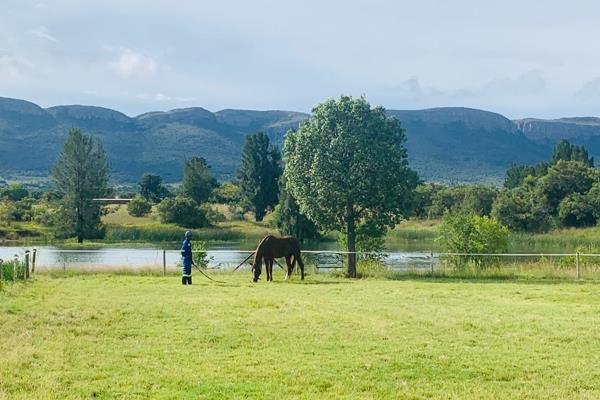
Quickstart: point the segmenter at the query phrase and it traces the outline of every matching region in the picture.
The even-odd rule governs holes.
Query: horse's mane
[[[264,249],[263,246],[264,242],[271,237],[273,236],[271,235],[267,235],[260,241],[258,245],[255,253],[255,257],[254,264],[261,263],[262,261]]]

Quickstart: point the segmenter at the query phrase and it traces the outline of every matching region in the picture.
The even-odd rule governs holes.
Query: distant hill
[[[183,160],[196,155],[205,157],[218,177],[223,180],[235,176],[246,134],[265,131],[276,144],[281,145],[287,131],[298,126],[308,115],[303,113],[288,111],[257,111],[228,109],[214,112],[198,107],[146,113],[135,117],[130,117],[118,111],[95,106],[65,105],[44,109],[33,103],[18,99],[0,98],[0,178],[35,176],[46,177],[55,161],[69,128],[78,127],[100,139],[108,154],[114,180],[121,182],[136,182],[144,172],[159,173],[166,181],[175,182],[180,180]],[[528,119],[512,121],[499,114],[467,108],[436,108],[416,111],[388,110],[388,114],[399,119],[407,132],[407,146],[411,164],[424,179],[454,183],[465,182],[500,182],[507,167],[512,163],[534,163],[548,158],[553,145],[563,137],[586,146],[592,155],[600,160],[600,118],[568,118],[557,120]]]
[[[401,111],[389,110],[388,114],[399,119],[407,133],[407,147],[411,164],[423,178],[451,183],[476,182],[498,183],[503,179],[507,167],[512,163],[534,163],[547,158],[549,153],[548,146],[534,143],[519,131],[513,122],[499,114],[485,111],[465,108],[436,108],[416,111]]]
[[[200,108],[190,108],[148,113],[132,118],[117,111],[99,107],[75,105],[58,106],[44,109],[32,103],[17,99],[0,98],[0,177],[37,176],[47,176],[61,149],[68,130],[72,127],[78,127],[98,137],[107,151],[113,176],[119,182],[136,182],[144,172],[158,173],[168,181],[179,181],[184,159],[198,155],[206,158],[217,176],[223,179],[231,178],[237,169],[246,134],[258,131],[265,131],[276,143],[280,143],[288,130],[297,127],[300,121],[307,118],[307,114],[285,111],[262,111],[224,110],[216,113]]]

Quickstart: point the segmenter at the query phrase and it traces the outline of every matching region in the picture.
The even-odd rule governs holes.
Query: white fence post
[[[576,279],[579,280],[580,278],[580,253],[578,252],[576,252]]]

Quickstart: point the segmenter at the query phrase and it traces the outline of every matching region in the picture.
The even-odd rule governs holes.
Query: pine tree
[[[213,190],[218,185],[205,159],[201,157],[194,157],[189,160],[186,160],[184,164],[182,185],[181,186],[181,190],[183,194],[191,198],[199,204],[206,202],[209,198]]]
[[[65,142],[63,150],[52,172],[52,176],[61,195],[60,222],[61,234],[67,237],[72,236],[77,237],[78,242],[82,243],[84,239],[91,239],[101,237],[104,231],[101,221],[101,205],[92,199],[105,196],[108,192],[109,170],[105,151],[100,143],[91,136],[83,134],[80,129],[71,129]]]
[[[262,221],[266,213],[267,209],[275,207],[278,200],[278,182],[282,173],[281,162],[281,154],[278,149],[270,145],[269,138],[264,133],[260,132],[253,135],[247,136],[244,148],[242,154],[241,166],[238,172],[238,176],[240,183],[240,193],[242,206],[247,210],[251,210],[254,212],[256,221]]]
[[[275,215],[274,222],[279,232],[284,235],[292,235],[302,242],[305,239],[316,239],[320,237],[319,231],[314,223],[301,213],[298,204],[294,198],[285,187],[285,180],[282,176],[281,185],[281,190],[279,196],[279,202],[275,209]]]
[[[594,167],[594,161],[593,157],[589,157],[588,153],[584,146],[579,146],[572,144],[566,139],[562,139],[555,147],[553,151],[552,164],[556,164],[559,160],[568,161],[579,161],[590,167]]]

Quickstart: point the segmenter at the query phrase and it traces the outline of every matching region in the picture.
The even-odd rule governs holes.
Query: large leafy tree
[[[101,221],[101,205],[92,199],[105,196],[108,192],[109,169],[105,152],[101,144],[91,136],[85,134],[79,129],[71,129],[64,144],[64,147],[52,172],[52,177],[61,196],[60,219],[59,229],[64,236],[76,236],[79,243],[86,239],[99,238],[103,233],[103,227]]]
[[[182,186],[181,184],[181,192],[185,195],[191,198],[199,204],[206,202],[209,198],[213,190],[217,186],[217,182],[212,173],[205,159],[201,157],[194,157],[184,162]]]
[[[240,169],[238,171],[238,176],[240,187],[240,194],[242,206],[247,210],[251,210],[254,212],[256,221],[261,221],[265,216],[267,209],[274,208],[278,201],[278,182],[282,173],[281,160],[281,155],[278,149],[272,146],[267,135],[261,132],[247,136],[243,150]]]
[[[348,275],[356,277],[356,248],[357,230],[364,227],[374,235],[382,235],[409,212],[418,178],[416,173],[408,167],[407,153],[404,147],[405,133],[396,119],[386,117],[383,107],[372,108],[365,99],[343,96],[336,100],[331,99],[314,108],[311,118],[301,124],[297,131],[288,133],[284,146],[285,174],[288,188],[300,206],[300,210],[324,230],[340,230],[345,236],[344,241],[350,253],[348,259]]]
[[[547,199],[542,193],[537,179],[532,176],[528,176],[522,184],[512,189],[508,189],[500,193],[494,203],[492,211],[492,216],[503,224],[507,226],[512,230],[523,231],[544,231],[548,229],[552,226],[552,212]]]
[[[168,196],[169,192],[167,188],[162,184],[162,178],[158,175],[149,173],[145,173],[141,178],[139,182],[140,191],[140,195],[148,201],[156,203],[160,202],[164,197]]]
[[[542,194],[546,197],[553,213],[557,210],[559,203],[566,197],[571,194],[576,193],[583,194],[589,191],[594,183],[600,181],[600,173],[594,168],[590,167],[583,162],[577,161],[566,161],[560,160],[548,170],[548,174],[539,180],[539,183]]]

